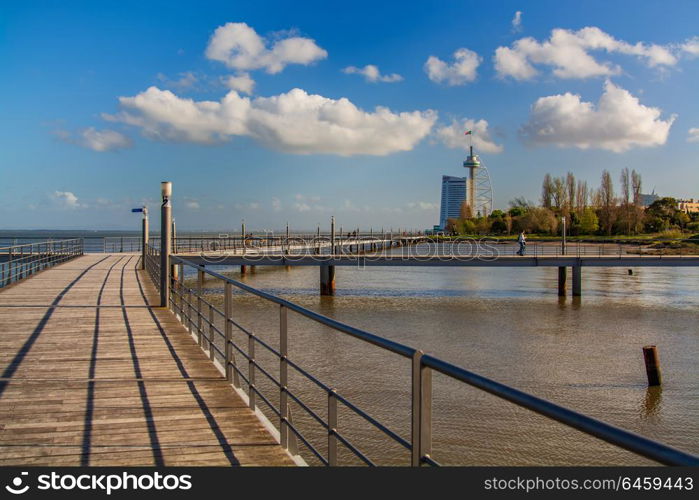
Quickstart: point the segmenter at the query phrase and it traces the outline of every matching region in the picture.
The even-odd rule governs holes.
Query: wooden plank
[[[259,465],[288,466],[294,463],[234,391],[177,319],[167,310],[149,307],[149,301],[157,304],[157,295],[148,277],[136,269],[137,256],[125,254],[98,254],[79,257],[0,291],[0,465],[124,465]]]

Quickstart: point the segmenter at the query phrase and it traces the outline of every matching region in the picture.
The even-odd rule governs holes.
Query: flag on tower
[[[472,135],[472,131],[471,130],[467,130],[469,131],[466,131],[464,135]]]

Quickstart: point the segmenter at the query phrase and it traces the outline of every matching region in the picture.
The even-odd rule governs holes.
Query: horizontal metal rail
[[[24,279],[40,271],[84,254],[83,239],[68,239],[66,240],[52,240],[9,246],[0,248],[0,288]]]
[[[290,439],[295,436],[323,464],[336,465],[338,461],[337,447],[338,442],[365,464],[373,465],[373,461],[354,445],[338,429],[337,406],[339,402],[400,446],[410,451],[412,465],[440,465],[432,456],[432,371],[443,374],[607,442],[663,464],[674,465],[699,465],[699,458],[695,456],[629,432],[453,365],[408,346],[334,320],[296,304],[232,279],[191,262],[182,257],[170,255],[171,265],[179,267],[178,279],[172,280],[170,305],[179,315],[181,320],[201,341],[205,329],[209,329],[208,348],[212,361],[216,352],[224,360],[227,376],[236,387],[241,388],[238,376],[246,384],[250,408],[256,409],[256,395],[266,404],[279,419],[279,428],[282,445],[290,450]],[[287,311],[295,312],[322,325],[411,360],[412,372],[411,439],[406,439],[357,406],[289,358],[287,352]],[[279,306],[280,310],[279,336],[280,348],[275,348],[238,324],[231,316],[232,286]],[[328,418],[324,419],[288,387],[288,366],[328,395]],[[328,453],[325,457],[291,421],[289,400],[306,413],[326,431],[328,442]],[[202,286],[204,274],[219,280],[224,284],[224,312],[202,297]],[[279,378],[275,376],[256,359],[254,345],[261,345],[279,360]],[[278,389],[280,405],[276,407],[255,383],[255,374],[259,370]],[[149,249],[147,267],[154,280],[158,284],[158,258],[156,249]],[[184,266],[196,271],[199,277],[199,289],[184,286]],[[247,350],[231,340],[231,330],[234,326],[248,338]],[[224,331],[214,325],[213,311],[223,320]],[[217,348],[213,339],[214,333],[224,340],[224,349]],[[235,352],[242,356],[242,364],[236,361]],[[202,313],[204,307],[209,309],[209,319]],[[247,373],[241,368],[247,363]]]

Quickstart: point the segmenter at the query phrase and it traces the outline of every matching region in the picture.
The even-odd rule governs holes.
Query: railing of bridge
[[[0,247],[0,288],[26,278],[42,270],[84,254],[83,239],[67,239],[65,240],[50,240],[25,244]]]
[[[671,465],[699,465],[699,458],[568,409],[487,378],[424,353],[418,349],[390,340],[322,315],[299,305],[232,279],[176,256],[170,256],[171,265],[179,267],[179,278],[171,281],[169,306],[208,354],[212,362],[220,362],[229,381],[242,393],[246,394],[249,407],[254,410],[258,408],[258,399],[274,415],[281,445],[293,454],[297,453],[297,440],[301,442],[309,454],[324,465],[338,465],[338,447],[343,447],[367,465],[374,465],[374,460],[358,447],[343,430],[338,418],[338,407],[342,405],[409,453],[411,465],[441,465],[432,455],[432,371],[437,372],[615,445],[661,463]],[[410,365],[412,383],[410,408],[411,436],[403,436],[365,411],[334,388],[314,375],[312,367],[300,366],[289,356],[289,311],[405,359]],[[274,346],[240,324],[234,316],[232,291],[234,287],[242,292],[255,296],[278,307],[278,345]],[[312,383],[327,395],[327,410],[325,419],[290,385],[290,371]],[[327,437],[326,453],[322,453],[291,419],[291,405],[297,410],[305,412]],[[223,310],[217,307],[203,293],[204,275],[221,282],[224,292]],[[158,252],[153,248],[147,254],[147,269],[157,288],[160,282]],[[259,347],[278,360],[278,366],[263,366],[255,353]],[[185,285],[184,267],[198,272],[197,288]],[[256,381],[258,375],[269,381],[273,391],[265,393]],[[247,338],[247,342],[234,342],[233,330]]]

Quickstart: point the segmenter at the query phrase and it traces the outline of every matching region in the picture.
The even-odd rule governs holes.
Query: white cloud
[[[515,32],[520,32],[522,29],[522,12],[520,11],[516,11],[514,16],[511,22],[512,26],[512,30]]]
[[[229,22],[215,30],[209,41],[205,54],[208,59],[219,61],[234,69],[246,71],[264,68],[267,73],[274,74],[281,72],[288,64],[296,64],[307,65],[327,57],[327,52],[316,44],[312,39],[294,36],[271,41],[259,36],[254,29],[244,23],[233,23]]]
[[[196,210],[200,209],[200,205],[198,201],[196,200],[188,200],[184,202],[187,209]]]
[[[311,210],[311,208],[308,204],[301,202],[303,203],[294,203],[293,207],[296,211],[301,212],[306,212]]]
[[[275,197],[276,198],[272,198],[272,207],[275,212],[281,211],[282,209],[282,205],[281,200]]]
[[[242,73],[235,76],[229,76],[223,78],[224,85],[229,89],[238,91],[249,95],[253,93],[253,90],[255,85],[255,81],[250,77],[248,73]]]
[[[199,82],[199,79],[192,71],[179,73],[177,79],[170,79],[162,73],[158,73],[157,76],[158,80],[162,82],[164,86],[178,90],[183,91],[191,89]]]
[[[464,134],[468,129],[472,131],[471,140],[477,152],[480,151],[490,153],[499,153],[503,151],[504,147],[494,142],[488,129],[488,122],[483,119],[479,120],[465,119],[461,121],[453,120],[450,125],[439,127],[435,133],[437,139],[449,148],[457,148],[468,149],[469,144],[469,140]]]
[[[477,53],[465,48],[461,48],[454,52],[454,63],[450,65],[435,56],[430,56],[426,62],[424,68],[430,79],[435,82],[440,83],[444,82],[450,86],[461,85],[475,80],[477,73],[477,69],[482,59]]]
[[[649,67],[664,66],[674,66],[678,61],[670,47],[640,42],[632,44],[615,38],[596,27],[586,27],[576,31],[561,29],[553,29],[549,39],[541,43],[530,37],[519,39],[510,47],[499,47],[495,53],[495,68],[500,77],[511,77],[518,80],[532,79],[538,72],[534,65],[553,66],[553,74],[560,78],[587,78],[601,76],[609,76],[621,73],[621,68],[609,62],[599,62],[588,52],[604,50],[608,53],[617,53],[636,56]]]
[[[520,133],[527,142],[538,145],[555,145],[561,147],[576,147],[581,149],[596,148],[603,149],[619,153],[635,147],[650,147],[665,144],[672,124],[675,119],[674,115],[665,120],[660,119],[662,110],[642,105],[637,97],[607,80],[598,104],[582,101],[580,96],[569,93],[539,98],[531,108],[529,121],[521,128]]]
[[[689,128],[688,133],[687,142],[699,142],[699,128]]]
[[[66,191],[55,191],[51,194],[51,198],[59,208],[72,209],[86,208],[88,206],[79,202],[78,198],[74,193]]]
[[[358,108],[346,98],[332,99],[307,93],[300,89],[293,89],[287,93],[269,97],[247,98],[232,90],[219,101],[197,101],[180,97],[167,90],[151,87],[136,96],[119,98],[122,111],[114,115],[102,114],[106,120],[121,122],[141,128],[143,134],[150,139],[194,142],[208,144],[229,140],[232,136],[248,136],[273,149],[296,154],[311,154],[320,153],[347,156],[358,154],[381,155],[410,150],[430,132],[437,116],[432,110],[395,113],[384,107],[378,107],[371,113]]]
[[[363,75],[366,81],[373,83],[380,82],[390,83],[402,81],[403,77],[400,75],[395,73],[388,75],[382,75],[378,67],[370,64],[360,68],[353,66],[346,67],[342,71],[347,74],[356,74]]]
[[[93,127],[89,127],[78,131],[74,134],[64,130],[58,130],[54,132],[62,141],[80,146],[98,152],[103,152],[128,148],[132,146],[132,141],[126,136],[117,131],[106,129],[98,130]]]
[[[349,212],[359,212],[362,210],[354,204],[351,200],[347,199],[345,199],[342,206],[341,205],[341,210]]]
[[[437,210],[440,206],[436,203],[420,201],[418,202],[411,202],[407,204],[408,208],[429,211]]]
[[[687,40],[679,47],[682,51],[687,53],[690,57],[694,57],[699,56],[699,37],[695,37]]]

